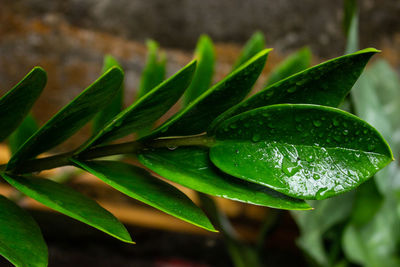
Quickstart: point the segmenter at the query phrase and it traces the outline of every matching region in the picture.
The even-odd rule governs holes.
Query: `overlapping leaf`
[[[86,148],[120,138],[132,133],[150,125],[167,111],[180,97],[189,84],[196,69],[196,61],[192,61],[177,73],[159,85],[119,114],[96,135],[87,142],[79,151],[83,151]]]
[[[262,186],[237,179],[221,172],[209,161],[207,148],[195,147],[181,147],[172,151],[168,149],[158,149],[146,151],[139,155],[139,160],[148,168],[162,176],[172,181],[192,189],[203,193],[243,202],[276,208],[295,210],[305,210],[310,208],[305,202],[295,199],[286,196]]]
[[[265,48],[265,40],[264,35],[260,32],[255,32],[250,38],[245,45],[233,67],[232,71],[236,70],[238,68],[243,64],[249,60],[255,55],[261,51]]]
[[[24,142],[28,140],[30,136],[32,136],[38,129],[39,128],[37,123],[33,116],[29,113],[22,122],[14,132],[9,136],[8,141],[10,149],[13,155],[24,143]]]
[[[33,135],[29,139],[13,156],[9,162],[8,168],[13,168],[25,160],[33,157],[61,143],[71,136],[87,123],[100,110],[109,103],[112,98],[117,94],[123,80],[123,72],[118,68],[112,68],[91,85],[55,115]]]
[[[372,48],[368,48],[349,55],[343,56],[330,60],[289,77],[267,87],[263,90],[223,113],[214,121],[209,129],[212,133],[218,124],[233,116],[249,110],[263,106],[285,103],[302,103],[323,105],[335,107],[338,106],[349,92],[361,73],[371,56],[379,51]]]
[[[46,72],[41,67],[36,67],[24,77],[19,83],[3,96],[0,99],[0,114],[1,118],[0,123],[0,141],[4,140],[7,137],[15,130],[29,112],[31,109],[34,103],[41,93],[46,84],[47,80]]]
[[[210,149],[210,157],[213,163],[224,172],[239,178],[264,185],[287,195],[303,199],[323,199],[340,194],[354,188],[369,178],[393,160],[391,150],[385,141],[377,131],[365,122],[350,114],[334,108],[303,104],[283,104],[264,107],[243,113],[226,121],[219,126],[215,134],[216,142]]]
[[[96,228],[124,242],[132,243],[131,237],[123,225],[111,213],[104,209],[93,200],[64,185],[45,179],[18,176],[3,173],[2,176],[8,183],[23,193],[48,207],[66,215]]]
[[[173,136],[192,135],[201,133],[205,131],[210,123],[218,115],[239,102],[247,95],[259,76],[265,64],[270,49],[266,49],[255,56],[208,90],[165,123],[155,130],[149,135],[144,137],[145,140],[162,136]]]
[[[185,195],[180,191],[171,185],[152,176],[143,169],[125,163],[113,161],[92,161],[82,162],[74,160],[75,164],[94,175],[105,182],[109,185],[129,196],[183,220],[208,230],[215,231],[211,223],[201,210]]]
[[[0,254],[16,266],[24,266],[47,267],[48,255],[47,247],[37,224],[30,215],[19,207],[14,203],[3,196],[0,195]]]

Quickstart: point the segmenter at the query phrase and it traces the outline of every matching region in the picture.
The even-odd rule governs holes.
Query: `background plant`
[[[392,160],[391,150],[379,133],[367,123],[352,115],[335,108],[348,93],[372,55],[379,51],[371,48],[331,60],[267,85],[263,90],[244,100],[259,76],[271,49],[257,50],[265,45],[259,33],[246,46],[231,73],[211,87],[214,58],[211,40],[205,36],[200,39],[196,52],[196,59],[169,78],[163,81],[165,73],[165,60],[162,55],[159,59],[156,44],[149,42],[150,52],[137,99],[133,104],[121,111],[121,101],[123,93],[123,73],[113,58],[106,57],[103,75],[37,130],[28,112],[46,84],[46,75],[43,69],[36,67],[18,84],[0,99],[0,111],[2,115],[0,135],[3,140],[12,134],[10,144],[15,151],[7,165],[1,166],[1,177],[20,192],[59,212],[92,226],[125,242],[133,242],[128,232],[116,218],[92,200],[62,184],[48,179],[41,179],[33,174],[43,170],[68,165],[72,165],[94,175],[122,193],[188,222],[211,231],[216,230],[202,210],[174,186],[159,179],[143,169],[142,165],[167,179],[202,193],[274,208],[292,210],[307,210],[311,208],[303,199],[325,199],[353,189],[365,181]],[[31,217],[8,199],[1,197],[2,211],[0,229],[1,242],[0,253],[17,266],[47,266],[47,249],[38,227]],[[42,158],[36,157],[61,143],[94,118],[93,136],[78,148],[70,152]],[[167,111],[184,94],[185,103],[182,109],[159,127],[152,129],[153,123]],[[121,159],[94,160],[108,156],[128,154],[136,156],[142,164],[140,168]],[[136,132],[140,137],[130,142],[113,144],[109,143]],[[212,214],[212,202],[207,211],[217,227],[222,221]],[[201,194],[204,207],[207,203],[207,197]],[[282,70],[291,71],[283,65]]]

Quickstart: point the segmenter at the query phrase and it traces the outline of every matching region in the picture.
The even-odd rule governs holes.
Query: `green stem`
[[[90,160],[108,156],[126,154],[139,154],[140,152],[154,148],[168,148],[184,146],[204,146],[209,147],[214,143],[214,139],[205,135],[198,135],[200,136],[179,137],[160,139],[153,140],[141,143],[142,142],[135,141],[92,148],[75,155],[74,151],[37,159],[31,159],[21,163],[13,169],[9,170],[9,172],[19,174],[37,172],[64,166],[71,165],[70,159],[73,157],[82,160]],[[5,171],[7,164],[3,165],[0,165],[0,171]]]

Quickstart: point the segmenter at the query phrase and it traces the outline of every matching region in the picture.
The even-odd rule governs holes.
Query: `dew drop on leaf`
[[[314,126],[316,127],[320,127],[322,124],[322,122],[318,120],[314,120],[313,123]]]

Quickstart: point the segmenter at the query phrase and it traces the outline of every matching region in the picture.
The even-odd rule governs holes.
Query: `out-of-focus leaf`
[[[211,39],[207,35],[202,35],[198,41],[195,53],[195,58],[197,59],[198,63],[192,82],[185,92],[184,97],[184,106],[186,106],[198,97],[207,90],[208,90],[211,84],[214,71],[215,55],[213,44]]]
[[[88,147],[100,144],[123,137],[150,125],[167,111],[180,97],[190,83],[196,68],[196,61],[192,61],[178,72],[171,77],[160,84],[144,96],[123,111],[118,115],[95,136],[86,142],[86,144],[78,151],[82,151]]]
[[[147,43],[148,52],[146,65],[142,73],[138,92],[137,99],[139,99],[149,92],[155,87],[159,85],[165,78],[165,71],[166,57],[163,52],[160,56],[158,51],[159,47],[158,43],[152,40],[148,40]]]
[[[48,255],[47,247],[40,230],[37,224],[31,216],[25,211],[18,207],[15,203],[0,195],[0,254],[16,266],[24,266],[47,267]]]
[[[93,135],[97,133],[115,116],[122,110],[123,106],[124,88],[123,81],[118,92],[114,97],[111,102],[100,111],[95,117],[93,121],[92,131]],[[113,67],[118,67],[122,69],[120,65],[117,60],[110,55],[106,55],[104,58],[103,68],[102,69],[102,73],[106,72]]]
[[[123,80],[123,72],[118,68],[114,67],[103,75],[55,115],[33,135],[28,139],[12,157],[8,164],[9,169],[14,168],[24,160],[35,157],[39,154],[48,150],[61,143],[71,136],[87,123],[100,110],[109,103],[118,91]]]
[[[46,206],[75,219],[98,229],[122,241],[129,243],[133,243],[129,234],[124,226],[111,213],[104,209],[93,200],[66,186],[46,179],[26,177],[2,173],[2,176],[6,181],[21,192]]]
[[[263,186],[243,181],[225,174],[216,169],[209,160],[208,155],[208,149],[199,147],[180,147],[172,151],[168,149],[159,149],[146,151],[139,155],[139,160],[148,168],[169,180],[203,193],[243,202],[259,205],[282,209],[299,210],[306,210],[310,208],[304,201],[291,198]]]
[[[248,94],[264,67],[270,49],[266,49],[255,56],[208,90],[162,125],[153,131],[150,135],[143,137],[144,140],[155,138],[162,136],[178,136],[199,134],[205,132],[209,125],[218,115],[239,102]]]
[[[33,116],[29,113],[22,122],[14,132],[9,136],[8,141],[11,152],[14,154],[24,142],[28,140],[30,136],[32,136],[38,129],[39,128],[37,123]]]
[[[1,118],[0,123],[0,141],[1,141],[8,137],[20,124],[27,115],[31,109],[36,100],[40,95],[47,82],[47,76],[45,71],[39,67],[35,67],[15,86],[8,92],[0,98],[0,114]]]
[[[232,71],[236,70],[238,68],[244,63],[246,62],[254,56],[265,48],[265,40],[264,36],[262,32],[255,32],[247,42],[241,52],[238,59],[237,60],[234,65]]]
[[[302,71],[310,66],[311,60],[311,52],[309,48],[305,47],[294,53],[290,55],[275,68],[274,69],[269,76],[267,82],[265,86],[268,86],[292,75],[298,72]]]
[[[359,46],[358,41],[358,13],[357,0],[344,0],[344,15],[343,26],[345,34],[347,38],[346,47],[346,53],[351,53],[356,52]]]
[[[258,107],[276,104],[287,103],[302,104],[302,103],[322,105],[336,107],[340,104],[351,89],[361,73],[371,56],[375,54],[378,50],[372,48],[368,48],[349,55],[338,57],[315,66],[287,78],[271,85],[244,101],[228,110],[216,118],[211,125],[209,132],[213,132],[218,124],[233,116]]]
[[[201,210],[185,195],[180,191],[171,185],[152,176],[147,172],[140,168],[126,163],[113,161],[92,161],[82,162],[74,160],[75,164],[94,175],[119,191],[129,196],[167,213],[180,219],[210,231],[216,231],[209,220]]]
[[[393,160],[393,156],[387,143],[375,129],[354,115],[334,108],[305,104],[282,104],[259,108],[241,114],[227,120],[217,128],[215,136],[216,142],[210,149],[210,159],[222,171],[239,178],[266,186],[284,194],[301,199],[325,199],[353,189],[365,181]]]

